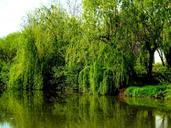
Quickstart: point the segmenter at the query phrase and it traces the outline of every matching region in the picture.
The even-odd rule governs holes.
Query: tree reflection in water
[[[62,128],[67,128],[65,127],[72,128],[94,128],[99,127],[108,128],[112,127],[113,128],[169,128],[169,122],[171,115],[169,109],[162,109],[158,106],[152,106],[148,107],[146,106],[142,106],[143,102],[148,103],[149,101],[142,100],[142,102],[134,100],[132,102],[131,100],[123,102],[117,100],[112,97],[98,96],[90,96],[86,95],[82,96],[77,94],[69,95],[65,95],[61,96],[53,94],[53,95],[48,94],[48,96],[43,94],[43,93],[38,91],[31,93],[24,92],[16,93],[9,93],[3,94],[0,98],[0,128],[57,128],[55,127]]]

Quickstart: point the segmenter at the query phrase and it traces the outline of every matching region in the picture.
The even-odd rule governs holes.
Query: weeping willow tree
[[[168,22],[169,12],[168,3],[169,5],[169,0],[164,0],[160,1],[154,0],[153,1],[149,0],[144,0],[140,2],[137,1],[135,4],[133,4],[139,15],[138,23],[137,28],[138,31],[134,31],[136,32],[135,34],[137,37],[142,47],[141,50],[147,52],[147,61],[146,65],[147,69],[147,75],[150,81],[151,78],[152,80],[152,74],[154,58],[154,52],[158,49],[162,47],[165,24]]]
[[[128,27],[125,29],[123,24],[124,20],[120,14],[118,5],[120,1],[109,1],[105,2],[101,1],[94,1],[84,0],[83,3],[84,10],[83,17],[83,24],[81,27],[83,30],[84,35],[81,35],[80,40],[75,43],[71,43],[68,48],[66,58],[67,66],[70,70],[74,70],[73,75],[75,78],[75,82],[76,86],[82,91],[87,91],[93,94],[115,94],[116,90],[121,86],[119,85],[124,85],[128,82],[130,70],[132,69],[132,65],[134,61],[133,52],[130,50],[132,41],[131,41],[127,32]],[[121,35],[123,34],[127,35],[124,37]]]
[[[20,89],[43,89],[43,87],[50,85],[54,81],[51,81],[53,76],[53,69],[56,65],[57,68],[64,65],[64,60],[63,53],[64,55],[64,50],[63,46],[66,45],[65,36],[64,32],[66,21],[65,23],[67,17],[64,11],[61,10],[58,6],[52,5],[50,8],[44,7],[41,8],[36,11],[28,16],[27,24],[25,26],[23,32],[22,30],[22,35],[21,39],[19,43],[20,47],[18,48],[16,58],[15,56],[15,61],[11,67],[10,72],[10,76],[9,83],[10,87],[12,87]]]

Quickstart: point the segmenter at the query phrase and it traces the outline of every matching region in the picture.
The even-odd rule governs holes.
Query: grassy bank
[[[145,85],[147,86],[139,87],[129,87],[124,91],[124,95],[130,97],[146,97],[161,98],[165,98],[166,96],[167,91],[168,87],[168,85]]]

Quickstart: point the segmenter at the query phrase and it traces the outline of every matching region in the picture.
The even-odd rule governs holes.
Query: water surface
[[[125,101],[120,101],[113,97],[97,96],[82,96],[77,94],[61,96],[51,95],[50,94],[44,95],[40,92],[27,93],[25,92],[19,93],[4,93],[0,98],[0,128],[171,128],[171,107],[167,105],[161,101],[157,101],[153,99],[128,99]]]

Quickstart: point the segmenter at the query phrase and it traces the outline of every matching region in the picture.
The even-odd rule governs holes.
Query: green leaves
[[[135,75],[134,71],[137,62],[147,68],[147,72],[152,74],[153,55],[156,49],[164,49],[165,53],[170,57],[170,49],[166,46],[170,46],[170,28],[168,28],[169,24],[169,6],[167,5],[169,1],[145,0],[137,0],[133,1],[127,0],[83,0],[83,13],[79,16],[74,16],[66,12],[58,5],[54,4],[50,6],[43,6],[32,13],[28,15],[26,24],[21,32],[10,34],[5,38],[0,40],[0,59],[10,67],[8,72],[9,81],[5,79],[9,85],[10,88],[27,89],[47,89],[52,87],[57,88],[61,86],[63,88],[68,85],[81,91],[93,94],[109,94],[113,95],[118,88],[125,86],[129,83],[131,77]],[[6,66],[2,65],[0,69],[6,69]]]

